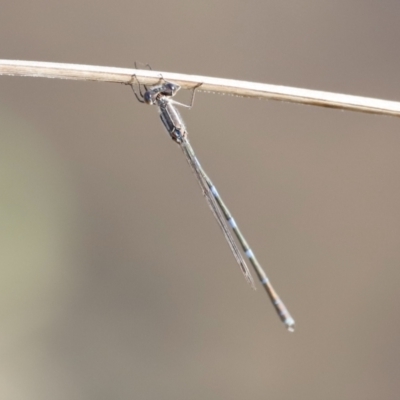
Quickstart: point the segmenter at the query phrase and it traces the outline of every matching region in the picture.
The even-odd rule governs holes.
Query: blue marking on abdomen
[[[216,186],[211,186],[210,190],[211,190],[212,193],[215,198],[219,198],[220,197],[218,192],[216,188],[214,187]]]
[[[234,219],[234,218],[231,217],[228,221],[228,222],[232,229],[238,228],[237,227],[237,225]]]
[[[254,255],[251,249],[247,249],[245,253],[248,258],[251,259],[249,258],[254,258]]]

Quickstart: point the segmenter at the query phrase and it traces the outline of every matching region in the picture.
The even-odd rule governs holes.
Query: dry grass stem
[[[312,90],[251,82],[192,75],[146,70],[97,66],[43,62],[10,60],[0,60],[0,75],[38,77],[109,82],[129,84],[134,74],[141,83],[149,85],[157,84],[160,80],[161,76],[166,80],[177,83],[187,90],[201,83],[200,91],[248,97],[262,98],[318,106],[385,115],[400,116],[400,102]]]

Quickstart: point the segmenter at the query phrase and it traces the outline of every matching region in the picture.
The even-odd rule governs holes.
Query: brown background
[[[164,132],[155,109],[138,104],[127,86],[114,84],[0,76],[0,266],[0,399],[169,399],[173,400],[236,399],[397,399],[399,395],[400,208],[400,120],[396,118],[200,93],[192,110],[183,112],[194,148],[297,321],[296,333],[286,333],[262,290],[254,292],[246,285],[181,153]],[[154,69],[254,81],[400,101],[399,73],[400,5],[399,1],[227,1],[31,1],[2,2],[0,18],[0,58],[129,67],[136,61],[150,62]]]

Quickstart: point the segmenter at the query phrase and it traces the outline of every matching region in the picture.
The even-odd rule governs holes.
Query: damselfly
[[[260,281],[267,293],[280,318],[290,332],[294,332],[295,322],[270,282],[264,270],[259,263],[227,207],[220,196],[212,182],[202,167],[188,139],[188,134],[184,123],[178,111],[173,104],[191,108],[193,104],[195,90],[199,85],[193,88],[191,103],[190,105],[179,103],[172,99],[181,87],[171,82],[166,81],[161,77],[161,84],[150,88],[144,85],[145,91],[143,94],[141,85],[138,81],[139,89],[139,95],[135,90],[133,84],[130,84],[134,93],[139,102],[151,105],[157,105],[161,120],[170,136],[181,148],[201,188],[210,208],[218,223],[243,274],[250,285],[255,289],[254,281],[243,257],[232,235],[231,230],[232,230],[255,271]]]

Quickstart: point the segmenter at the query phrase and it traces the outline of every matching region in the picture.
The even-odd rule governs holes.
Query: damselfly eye
[[[173,96],[180,88],[180,86],[172,83],[170,82],[169,82],[165,84],[165,89],[166,95],[168,92],[168,95]]]
[[[143,98],[146,104],[152,105],[154,104],[154,100],[152,94],[148,91],[144,94]]]

